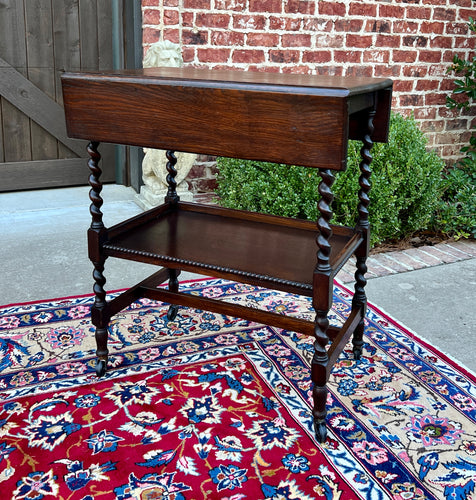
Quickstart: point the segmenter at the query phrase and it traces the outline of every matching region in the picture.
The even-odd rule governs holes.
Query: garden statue
[[[143,177],[144,184],[141,188],[140,193],[136,198],[138,203],[145,209],[150,209],[163,203],[168,189],[168,185],[166,179],[168,173],[166,168],[167,160],[165,151],[156,149],[144,148],[145,155],[142,163]],[[173,43],[168,41],[160,41],[151,45],[146,54],[143,61],[144,68],[153,67],[182,67],[183,61],[179,45]],[[182,201],[192,201],[194,195],[188,190],[188,185],[185,179],[190,171],[196,159],[196,155],[188,153],[176,152],[177,162],[175,166],[177,173],[175,180],[177,184],[177,193]]]

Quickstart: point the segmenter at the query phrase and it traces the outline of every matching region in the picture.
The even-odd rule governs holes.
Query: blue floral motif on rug
[[[320,446],[313,436],[311,412],[312,402],[309,364],[313,353],[312,338],[235,318],[182,307],[175,321],[167,321],[167,305],[143,298],[113,318],[110,325],[110,361],[107,376],[97,380],[94,370],[95,359],[94,330],[89,319],[91,296],[0,307],[0,489],[3,498],[22,499],[60,498],[77,499],[135,498],[194,499],[396,499],[449,499],[468,500],[476,498],[476,378],[371,305],[367,314],[365,344],[362,359],[355,362],[349,345],[332,370],[327,404],[329,436],[327,442]],[[209,279],[180,284],[184,291],[313,320],[311,302],[306,298],[222,280]],[[331,322],[340,325],[350,311],[351,293],[336,284]]]

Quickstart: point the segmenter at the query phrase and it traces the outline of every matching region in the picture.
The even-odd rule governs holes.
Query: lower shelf
[[[112,299],[107,306],[107,312],[108,318],[117,313],[139,298],[143,297],[171,304],[205,310],[217,313],[236,317],[263,324],[301,333],[306,335],[313,336],[315,332],[315,325],[314,321],[268,311],[258,308],[252,308],[231,302],[176,291],[171,291],[160,285],[168,280],[168,269],[161,269],[145,280]],[[326,331],[329,340],[328,349],[329,363],[326,363],[327,377],[340,353],[363,318],[364,310],[360,307],[353,307],[346,321],[340,326],[329,326]]]
[[[246,212],[190,203],[180,203],[175,206],[164,205],[109,229],[103,248],[105,255],[152,263],[158,265],[259,284],[270,288],[281,289],[312,296],[313,275],[317,260],[317,225],[313,222]],[[333,272],[337,272],[362,241],[361,235],[348,227],[333,226],[333,234],[330,241],[332,247],[330,262]]]

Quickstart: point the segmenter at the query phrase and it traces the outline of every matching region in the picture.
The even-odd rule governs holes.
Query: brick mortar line
[[[446,263],[440,258],[438,256],[421,249],[418,250],[422,253],[436,259],[442,264]],[[435,246],[431,247],[434,248],[438,251],[441,251]],[[444,253],[446,252],[441,252]],[[445,254],[448,255],[450,254]],[[440,264],[435,264],[438,265]]]
[[[404,267],[408,269],[409,271],[415,269],[411,266],[410,266],[407,264],[396,259],[392,254],[396,253],[394,252],[389,252],[387,253],[383,253],[384,256],[397,264]]]
[[[367,261],[368,267],[368,271],[366,275],[367,279],[370,279],[397,274],[401,274],[424,268],[434,267],[445,264],[445,262],[430,254],[417,248],[415,250],[435,259],[439,260],[439,262],[434,264],[430,264],[421,259],[419,259],[417,255],[413,256],[406,254],[404,250],[397,252],[391,252],[379,254],[394,261],[401,266],[408,267],[405,263],[399,262],[396,254],[401,253],[405,254],[406,256],[423,264],[423,267],[419,268],[410,268],[406,271],[398,271],[387,266],[381,262],[374,256],[369,256]],[[353,274],[346,264],[338,274],[337,277],[344,283],[350,284],[355,281]],[[455,248],[465,255],[456,258],[455,262],[459,262],[471,259],[476,257],[462,250]],[[443,253],[451,256],[452,255],[440,249],[438,245],[434,246]],[[384,273],[378,271],[377,267],[384,271]],[[393,253],[395,255],[389,255],[389,253]],[[375,262],[375,266],[371,265]]]
[[[369,269],[376,266],[372,266],[372,262],[375,262],[379,267],[384,268],[384,269],[389,271],[388,275],[389,274],[395,274],[398,272],[393,269],[387,266],[381,262],[376,259],[376,258],[372,256],[369,256],[368,260],[367,258],[367,265]]]
[[[419,258],[418,255],[409,255],[403,250],[400,252],[396,252],[382,253],[388,258],[394,261],[400,265],[408,268],[408,272],[410,271],[417,270],[417,268],[411,268],[406,264],[399,261],[395,253],[403,253],[408,257],[418,261],[423,264],[425,268],[432,267],[445,264],[445,262],[436,256],[424,250],[416,248],[417,252],[424,254],[439,261],[438,263],[430,264]],[[455,257],[455,262],[459,262],[471,259],[476,257],[462,250],[455,248],[455,249],[460,251],[463,255],[459,257],[444,251],[438,244],[432,247],[448,256]],[[388,267],[383,264],[376,259],[375,259],[381,267],[388,269]],[[399,273],[393,269],[391,274]],[[394,255],[389,255],[389,253],[394,253]]]
[[[371,257],[368,260],[368,271],[373,273],[376,277],[380,277],[389,275],[394,274],[401,274],[405,272],[410,272],[421,268],[414,267],[410,268],[404,264],[395,259],[392,259],[398,264],[406,268],[406,270],[402,271],[398,271],[397,269],[389,267],[377,260],[375,260],[379,267],[384,269],[388,271],[387,273],[383,273],[376,271],[378,270],[373,271],[374,267],[372,264]],[[432,265],[422,262],[424,268],[433,267]],[[374,278],[368,276],[369,280],[370,279]],[[434,264],[435,266],[440,264]]]
[[[404,250],[400,253],[402,253],[408,257],[424,265],[424,267],[430,267],[430,265],[420,258],[418,254],[416,255],[411,255]]]
[[[454,246],[450,243],[448,243],[449,246],[454,249],[467,254],[468,256],[468,258],[474,258],[475,256],[470,253],[465,251],[460,248],[458,248]],[[468,245],[468,244],[471,245],[471,243],[468,243],[464,241],[462,241],[463,244]],[[475,247],[476,249],[476,245],[472,245]],[[456,242],[451,242],[454,243]]]
[[[443,250],[439,249],[444,252],[454,256],[463,260],[467,259],[472,257],[472,255],[465,251],[457,248],[453,246],[449,243],[444,243],[445,250]],[[454,252],[456,252],[456,254],[448,251],[446,250],[449,248]],[[464,255],[460,257],[458,254],[462,254]]]

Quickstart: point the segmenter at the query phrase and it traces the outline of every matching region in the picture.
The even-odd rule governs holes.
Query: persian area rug
[[[476,498],[476,379],[373,307],[369,307],[363,358],[354,362],[350,347],[342,354],[333,371],[329,385],[328,410],[329,438],[320,446],[312,434],[310,364],[313,350],[312,339],[297,334],[203,311],[181,308],[175,321],[167,321],[167,305],[142,299],[112,319],[110,327],[110,364],[105,378],[96,379],[93,331],[89,317],[90,296],[1,308],[0,403],[0,495],[2,499],[98,499],[237,500],[382,499],[405,500],[452,499],[467,500]],[[221,280],[208,279],[180,285],[187,292],[313,319],[310,299]],[[350,309],[351,293],[337,285],[331,321],[339,325]]]

